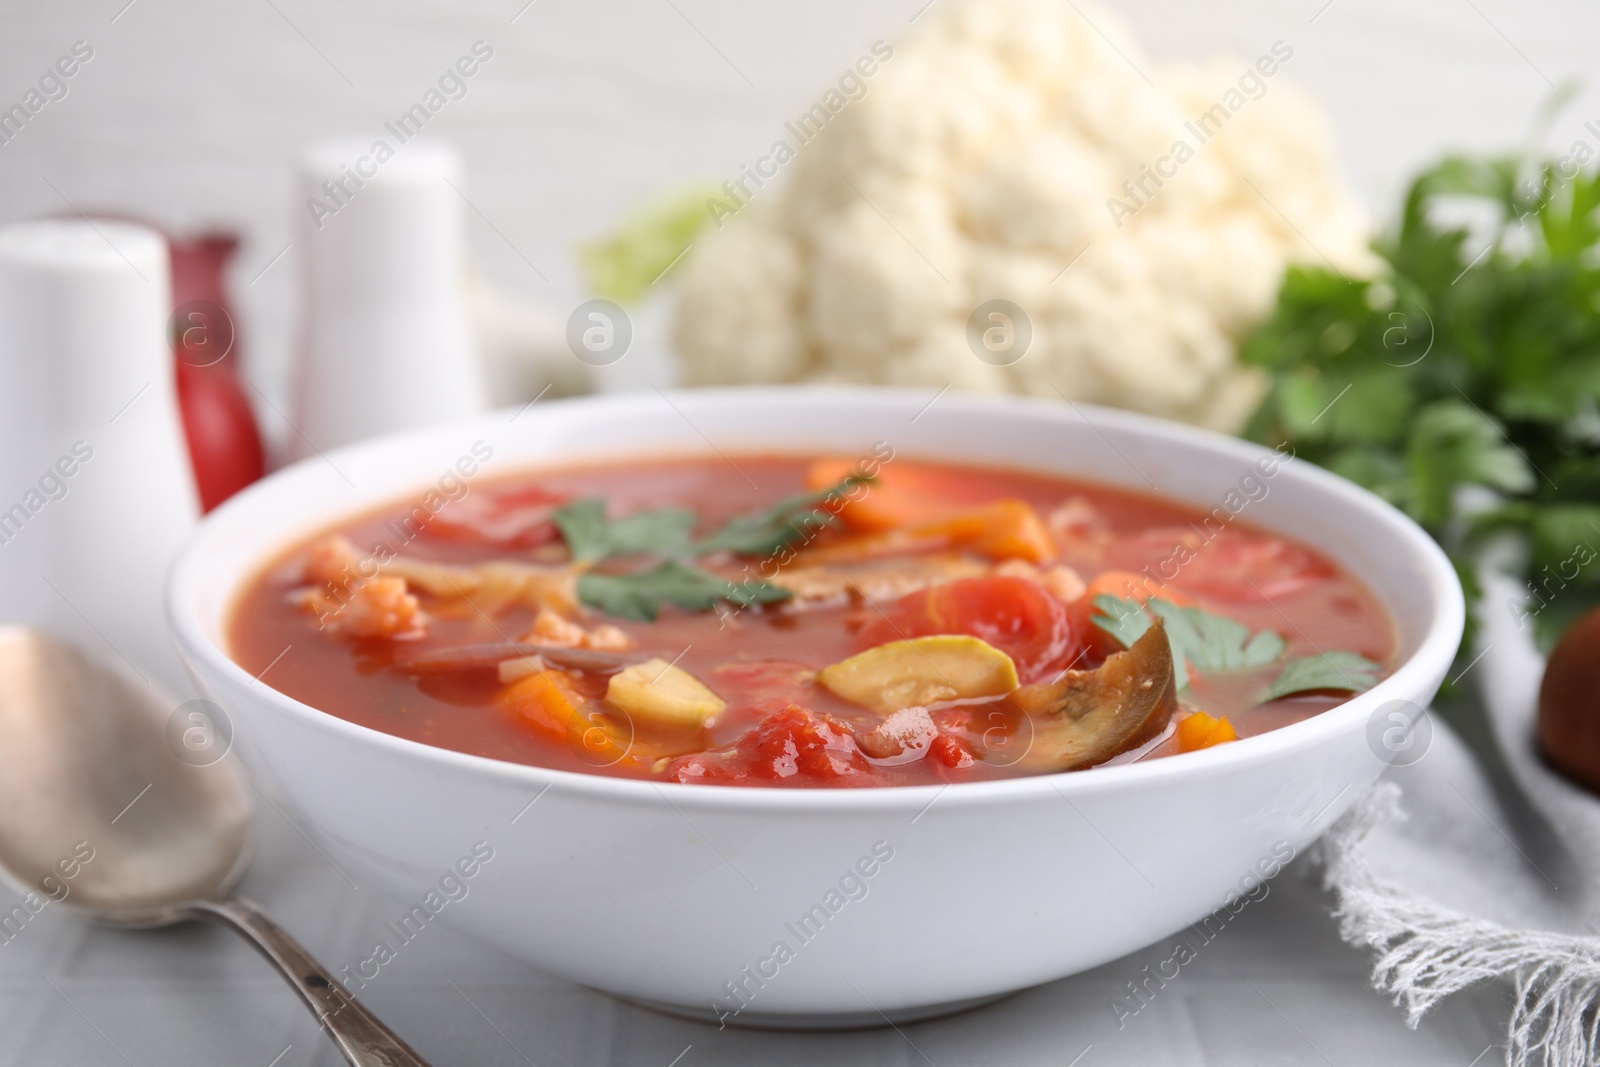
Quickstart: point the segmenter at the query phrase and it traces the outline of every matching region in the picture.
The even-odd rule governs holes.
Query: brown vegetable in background
[[[1600,794],[1600,608],[1587,612],[1562,635],[1549,656],[1539,694],[1537,742],[1544,759],[1560,773],[1591,790]]]

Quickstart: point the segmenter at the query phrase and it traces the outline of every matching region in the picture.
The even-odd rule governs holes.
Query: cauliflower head
[[[1283,77],[1294,51],[1281,41],[1261,60],[1152,65],[1114,16],[1082,0],[956,0],[931,11],[867,83],[866,95],[844,105],[794,155],[786,180],[756,191],[725,224],[699,241],[684,265],[673,334],[687,385],[828,381],[1008,392],[1120,406],[1224,430],[1235,430],[1255,408],[1263,387],[1256,374],[1235,362],[1238,343],[1270,313],[1286,264],[1315,261],[1355,274],[1370,270],[1369,231],[1335,170],[1325,120],[1312,100]],[[1004,358],[979,358],[980,304],[1009,300],[1028,320]]]

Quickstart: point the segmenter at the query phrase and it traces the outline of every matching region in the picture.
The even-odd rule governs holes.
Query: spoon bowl
[[[77,649],[29,627],[0,628],[0,766],[0,866],[16,881],[111,924],[158,925],[184,919],[184,902],[223,896],[242,875],[251,853],[250,801],[242,780],[229,761],[200,766],[179,759],[165,739],[172,708],[153,688],[122,673],[99,666]]]

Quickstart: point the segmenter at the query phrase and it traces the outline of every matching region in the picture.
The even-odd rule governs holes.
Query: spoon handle
[[[200,901],[191,906],[194,917],[227,926],[244,936],[272,963],[318,1017],[329,1036],[350,1064],[360,1067],[429,1067],[428,1063],[361,1004],[296,941],[249,899],[237,895],[224,901]]]

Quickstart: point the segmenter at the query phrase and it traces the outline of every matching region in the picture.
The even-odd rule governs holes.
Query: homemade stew
[[[899,458],[882,443],[861,457],[709,456],[534,471],[496,482],[451,476],[435,489],[348,522],[286,552],[247,587],[230,621],[233,657],[266,684],[325,712],[389,734],[461,752],[560,769],[673,782],[761,786],[882,786],[972,781],[1071,770],[1204,749],[1306,719],[1371,686],[1393,668],[1393,626],[1369,590],[1307,546],[1253,527],[1240,514],[1267,492],[1280,459],[1259,460],[1247,486],[1208,512],[1145,495],[1042,474]]]

